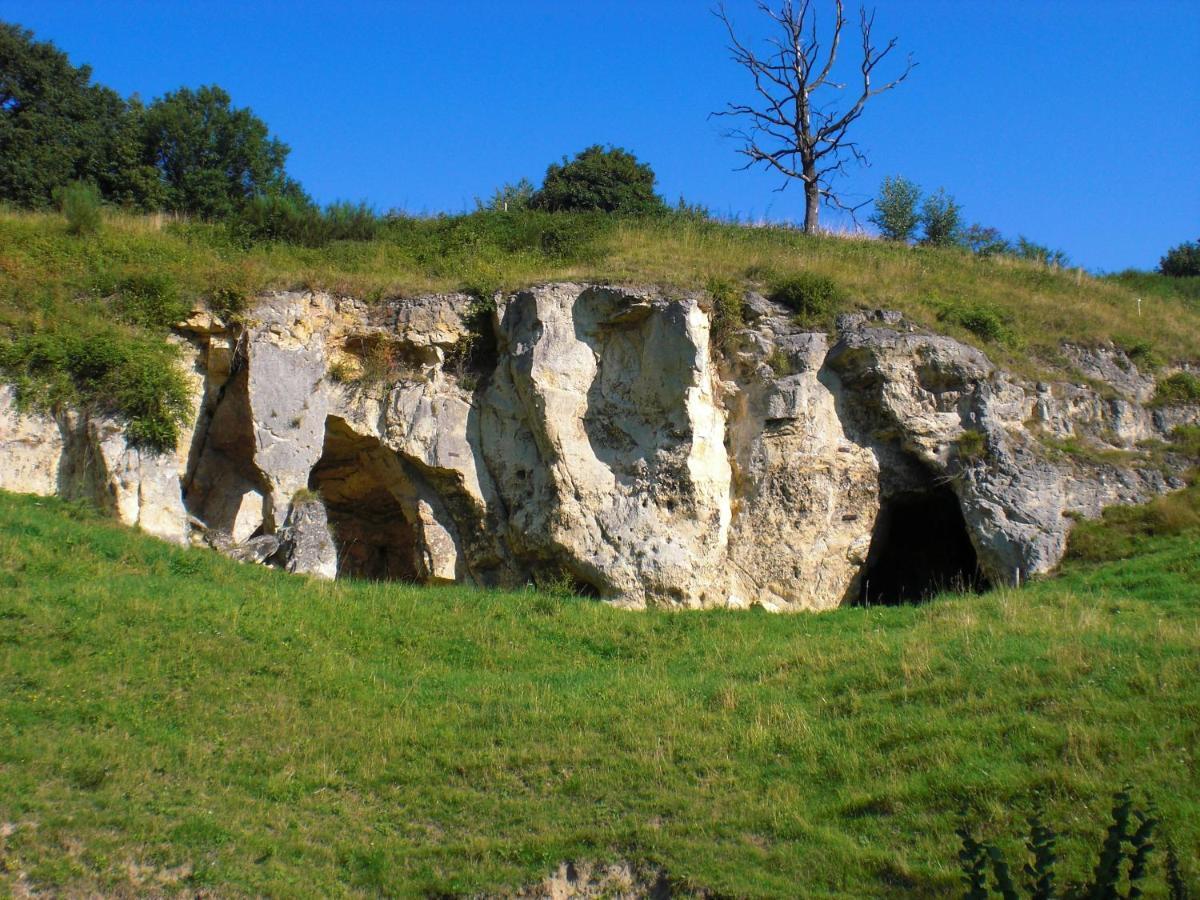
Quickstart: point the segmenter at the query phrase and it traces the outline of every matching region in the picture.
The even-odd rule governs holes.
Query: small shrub
[[[1174,451],[1187,456],[1200,459],[1200,425],[1179,425],[1170,434],[1171,447]]]
[[[960,326],[985,341],[1003,344],[1010,343],[1014,340],[1014,334],[1003,312],[987,304],[976,302],[943,304],[937,314],[939,320]]]
[[[173,360],[165,366],[162,359],[149,355],[135,355],[114,373],[111,383],[112,395],[117,407],[128,419],[126,433],[131,442],[162,451],[173,449],[178,438],[180,427],[188,422],[190,414],[190,396],[187,386]]]
[[[781,349],[777,348],[768,356],[766,362],[776,376],[781,378],[793,374],[791,360],[788,354]]]
[[[491,198],[486,202],[477,197],[475,201],[477,210],[481,211],[504,212],[519,212],[529,209],[535,193],[535,187],[528,179],[522,178],[514,183],[506,183],[494,191]]]
[[[335,359],[328,367],[328,375],[331,380],[340,384],[348,384],[358,381],[363,375],[362,367],[347,359]]]
[[[967,461],[974,461],[986,458],[988,451],[985,433],[972,429],[968,429],[961,434],[955,444],[957,455],[959,459]]]
[[[1069,258],[1066,253],[1032,241],[1020,235],[1013,252],[1018,258],[1039,263],[1046,266],[1058,268],[1069,265]]]
[[[100,191],[95,185],[88,182],[75,181],[58,190],[56,198],[60,209],[66,219],[68,232],[75,235],[82,236],[93,234],[99,230],[101,223],[101,207],[102,203]]]
[[[1171,277],[1193,277],[1200,276],[1200,241],[1195,242],[1185,242],[1169,250],[1160,260],[1158,271],[1163,275]]]
[[[243,242],[276,241],[310,247],[323,247],[335,240],[368,241],[376,237],[380,229],[380,220],[368,204],[339,201],[331,204],[323,210],[305,196],[292,194],[263,194],[251,199],[230,222],[230,228]]]
[[[874,203],[876,211],[869,220],[879,228],[882,237],[888,240],[907,242],[912,238],[920,219],[917,208],[922,190],[914,183],[900,176],[884,178],[879,194]]]
[[[936,194],[928,196],[922,206],[920,220],[924,228],[923,244],[934,246],[952,246],[961,242],[961,208],[951,195],[947,194],[944,188],[939,188]]]
[[[1152,402],[1157,405],[1176,403],[1200,402],[1200,378],[1188,372],[1180,371],[1158,381],[1154,398]]]
[[[735,332],[745,325],[742,292],[732,280],[718,277],[708,279],[706,290],[712,300],[710,339],[712,346],[725,353],[732,352]]]
[[[982,258],[986,258],[1013,253],[1013,248],[1009,241],[1002,236],[998,229],[991,227],[986,227],[977,223],[972,225],[963,233],[963,242],[972,253]]]
[[[121,318],[130,323],[152,328],[167,327],[186,317],[190,306],[182,300],[179,289],[173,278],[165,273],[140,273],[123,278],[117,285],[116,309]]]
[[[800,272],[779,278],[772,284],[768,295],[771,300],[787,307],[795,313],[797,322],[804,325],[813,324],[832,316],[847,299],[839,285],[829,277],[811,272]]]
[[[639,162],[635,156],[622,148],[593,145],[580,152],[570,161],[564,157],[561,165],[553,164],[548,167],[542,187],[532,198],[532,206],[551,211],[597,211],[609,213],[640,214],[665,212],[666,206],[654,190],[656,176],[648,164]]]
[[[1114,344],[1124,352],[1134,364],[1143,370],[1151,370],[1159,368],[1165,364],[1165,360],[1155,351],[1148,339],[1118,336],[1114,338]]]

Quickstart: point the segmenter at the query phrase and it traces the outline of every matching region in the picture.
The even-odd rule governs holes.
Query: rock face
[[[800,330],[782,309],[754,294],[746,297],[747,326],[713,341],[706,296],[568,282],[506,294],[485,308],[463,295],[438,295],[371,305],[314,292],[263,296],[244,324],[227,325],[200,310],[176,329],[190,361],[195,400],[194,426],[174,453],[156,454],[128,445],[116,420],[74,410],[51,417],[17,409],[11,388],[0,387],[0,488],[90,498],[123,520],[166,539],[202,541],[242,561],[273,564],[302,574],[489,585],[568,583],[578,591],[630,606],[827,609],[848,601],[914,598],[939,587],[1017,581],[1052,569],[1062,557],[1071,515],[1092,516],[1110,502],[1136,502],[1181,484],[1172,468],[1061,453],[1054,441],[1085,440],[1118,453],[1200,417],[1196,407],[1150,408],[1155,383],[1115,349],[1063,348],[1081,375],[1078,383],[1026,383],[996,368],[982,352],[883,312],[842,316],[835,336]]]

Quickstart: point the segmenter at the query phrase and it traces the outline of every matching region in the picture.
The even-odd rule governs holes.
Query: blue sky
[[[438,2],[154,0],[0,0],[0,18],[22,24],[93,67],[96,80],[148,100],[180,86],[217,83],[255,111],[293,148],[288,168],[320,201],[366,199],[382,210],[395,207],[415,213],[464,210],[499,184],[525,176],[538,183],[547,164],[595,142],[631,149],[658,172],[660,192],[745,219],[800,220],[804,206],[798,185],[780,193],[769,175],[736,171],[735,144],[721,137],[722,123],[707,116],[729,100],[749,99],[747,75],[728,59],[723,31],[704,0],[531,0]],[[1200,237],[1200,17],[1193,2],[1076,0],[878,0],[876,32],[880,40],[893,36],[920,63],[906,84],[871,103],[856,132],[872,163],[839,183],[852,199],[870,198],[885,175],[903,174],[930,190],[943,186],[964,206],[964,217],[1062,249],[1077,263],[1098,271],[1153,266],[1167,247]],[[749,0],[729,0],[728,8],[741,34],[762,36],[766,25]]]

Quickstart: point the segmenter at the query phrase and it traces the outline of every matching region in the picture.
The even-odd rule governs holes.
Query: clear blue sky
[[[241,0],[0,0],[0,18],[20,23],[94,68],[96,80],[148,100],[178,86],[217,83],[261,116],[292,148],[289,169],[318,200],[365,199],[380,209],[401,208],[414,213],[464,210],[499,184],[525,176],[538,183],[548,163],[596,142],[623,145],[654,166],[662,193],[672,201],[681,194],[724,215],[781,220],[802,219],[802,193],[794,187],[780,194],[770,176],[736,171],[735,147],[707,115],[729,100],[748,98],[746,74],[728,60],[723,32],[704,0],[532,0],[432,2],[425,0]],[[878,0],[876,32],[881,40],[893,35],[920,63],[906,85],[873,101],[856,132],[873,163],[841,182],[849,196],[869,198],[887,174],[903,174],[929,189],[944,186],[963,204],[965,217],[1063,249],[1079,264],[1099,270],[1154,266],[1165,248],[1200,236],[1200,10],[1194,2],[1086,0]],[[746,35],[763,34],[765,25],[749,0],[728,0],[729,11]]]

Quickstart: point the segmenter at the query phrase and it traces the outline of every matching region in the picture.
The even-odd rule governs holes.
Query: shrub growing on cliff
[[[118,282],[115,302],[115,307],[122,319],[133,324],[149,327],[160,327],[169,326],[179,321],[187,314],[189,306],[181,297],[178,286],[170,276],[163,272],[132,274]]]
[[[562,165],[552,164],[548,167],[542,188],[533,197],[532,206],[550,211],[594,211],[635,214],[665,212],[664,202],[654,191],[656,176],[648,164],[639,162],[633,154],[621,148],[594,145],[578,153],[573,160],[563,159]]]
[[[187,384],[178,366],[178,353],[174,347],[156,338],[129,334],[123,329],[111,328],[82,335],[72,322],[65,322],[47,329],[0,340],[0,372],[16,386],[20,404],[27,407],[50,409],[64,403],[116,413],[128,422],[126,433],[135,442],[163,450],[173,448],[181,426],[188,420],[190,407]]]
[[[1013,342],[1014,336],[1006,316],[998,309],[983,302],[958,302],[942,304],[937,314],[939,321],[958,325],[985,341],[1004,344]]]
[[[732,349],[734,333],[745,324],[742,292],[732,280],[716,277],[708,279],[706,287],[712,301],[712,315],[710,337],[713,346],[726,353]]]
[[[907,242],[912,238],[920,221],[917,205],[922,191],[917,184],[901,176],[885,177],[875,202],[876,212],[870,217],[870,221],[880,229],[881,236],[888,240]]]
[[[795,312],[798,323],[805,325],[812,325],[830,317],[846,301],[845,293],[835,281],[827,276],[805,271],[781,277],[773,282],[768,296],[773,301],[783,305]]]
[[[1188,372],[1181,371],[1168,376],[1157,383],[1155,396],[1152,401],[1157,404],[1196,402],[1200,401],[1200,378]]]

